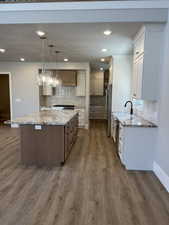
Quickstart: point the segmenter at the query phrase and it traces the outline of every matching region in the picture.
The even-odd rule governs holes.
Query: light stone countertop
[[[130,115],[129,113],[121,112],[115,112],[111,114],[124,126],[131,127],[157,127],[157,125],[149,121],[135,115]]]
[[[10,124],[27,125],[64,125],[72,119],[77,113],[76,111],[72,110],[48,110],[50,111],[45,110],[47,111],[42,111],[29,115],[11,120],[12,121],[7,121],[6,124]]]

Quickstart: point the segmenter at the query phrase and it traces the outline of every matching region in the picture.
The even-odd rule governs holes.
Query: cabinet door
[[[142,97],[142,82],[143,66],[143,56],[144,58],[143,54],[141,57],[134,62],[133,69],[133,75],[132,90],[132,94],[133,98],[141,99]]]
[[[134,60],[135,60],[141,56],[143,53],[144,55],[144,45],[145,35],[145,31],[143,27],[137,35],[134,41]]]
[[[98,96],[103,96],[104,92],[104,76],[103,72],[95,72],[91,74],[91,84],[90,89],[91,87],[91,93],[89,94],[93,95]]]
[[[76,86],[77,82],[76,73],[76,71],[70,70],[61,70],[63,71],[59,71],[59,75],[61,79],[62,83],[62,86]]]
[[[140,99],[142,98],[142,81],[143,75],[142,77],[143,73],[143,56],[141,56],[138,61],[137,64],[137,98]]]
[[[119,132],[118,147],[118,152],[120,159],[123,165],[124,164],[125,166],[125,161],[124,156],[125,152],[124,154],[125,144],[125,135],[124,128],[120,123],[119,128]]]
[[[133,69],[132,85],[132,94],[133,98],[137,98],[137,87],[138,73],[138,69],[137,62],[134,62]]]
[[[98,80],[98,82],[99,88],[98,86],[99,91],[99,95],[103,96],[104,92],[104,74],[102,73]]]

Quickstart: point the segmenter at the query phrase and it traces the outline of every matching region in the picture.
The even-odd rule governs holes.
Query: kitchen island
[[[73,110],[61,110],[55,111],[44,111],[36,113],[23,117],[15,119],[9,122],[14,126],[19,126],[20,130],[21,144],[21,160],[24,165],[28,165],[45,166],[49,167],[63,165],[65,162],[77,138],[78,128],[78,113]]]

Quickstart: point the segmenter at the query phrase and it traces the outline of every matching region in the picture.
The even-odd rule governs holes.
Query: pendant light
[[[41,60],[42,62],[41,71],[38,76],[37,81],[38,79],[38,85],[41,86],[46,86],[50,85],[49,79],[50,73],[49,71],[46,71],[45,64],[45,43],[47,39],[45,36],[41,36],[43,37],[40,37],[41,43]]]
[[[49,77],[49,82],[52,87],[55,88],[60,84],[59,80],[57,79],[55,71],[53,71],[53,74],[52,72],[50,79]],[[47,46],[51,49],[49,50],[50,56],[50,62],[53,62],[52,55],[53,51],[52,51],[54,47],[54,46],[55,45],[51,44]],[[60,53],[57,51],[55,51],[55,53]]]
[[[54,83],[55,87],[60,86],[61,86],[62,83],[60,77],[59,79],[59,75],[55,72],[55,78]],[[57,57],[60,52],[61,51],[55,51],[56,57],[56,65],[57,63]],[[56,67],[57,69],[57,64]]]

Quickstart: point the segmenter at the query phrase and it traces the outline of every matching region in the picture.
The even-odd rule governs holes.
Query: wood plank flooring
[[[121,165],[117,156],[111,139],[106,136],[105,124],[100,121],[92,122],[90,131],[80,130],[77,141],[67,162],[64,167],[56,167],[52,169],[38,169],[34,167],[25,168],[20,162],[19,147],[20,149],[19,129],[0,128],[0,225],[169,225],[169,195],[152,172],[127,172]]]

